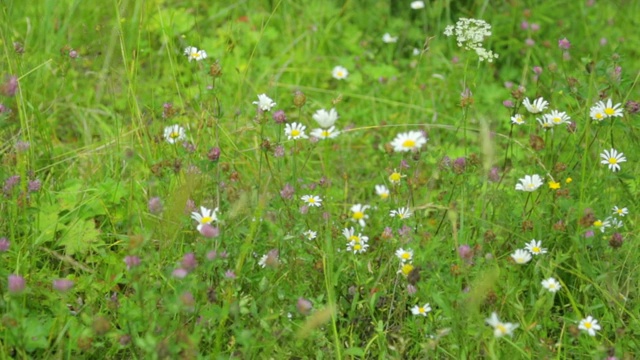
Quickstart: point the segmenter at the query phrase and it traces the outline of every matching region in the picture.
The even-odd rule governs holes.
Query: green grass
[[[7,1],[0,7],[1,78],[0,115],[2,200],[0,204],[0,235],[11,243],[0,255],[0,355],[17,358],[419,359],[531,359],[634,358],[640,353],[638,235],[639,116],[630,109],[639,99],[637,2],[548,2],[430,1],[423,10],[411,10],[409,1],[245,1],[227,5],[195,0],[108,1],[97,6],[77,0]],[[494,27],[483,45],[500,55],[493,63],[479,62],[475,52],[462,50],[443,30],[462,17],[483,19]],[[284,126],[271,119],[277,110],[285,111],[287,122],[303,123],[307,133],[318,127],[312,116],[319,109],[337,109],[339,137],[328,140],[287,140]],[[545,131],[521,103],[541,96],[576,123],[574,132],[566,124]],[[424,130],[429,140],[419,151],[396,153],[390,144],[397,134]],[[201,207],[218,208],[217,237],[202,236],[190,214]],[[609,99],[625,108],[623,116],[593,122],[589,110],[597,101]],[[549,251],[520,266],[509,256],[535,238]],[[496,337],[486,321],[494,311],[502,321],[519,325],[512,336]],[[600,153],[613,148],[627,156],[617,173],[600,163]],[[344,228],[369,238],[365,253],[348,252]],[[532,193],[514,190],[519,178],[538,173],[545,183]],[[185,128],[186,140],[171,144],[164,139],[165,128],[175,124]],[[413,271],[404,276],[395,251],[413,249]],[[369,205],[365,228],[350,220],[354,204]],[[602,327],[593,338],[577,327],[590,314]],[[207,59],[189,62],[183,51],[189,45],[207,51]],[[258,94],[266,94],[278,104],[268,112],[257,112]],[[612,217],[625,225],[600,231],[593,222]],[[303,195],[320,195],[323,205],[304,209]],[[553,294],[540,284],[551,276],[560,282],[561,290]],[[413,214],[407,219],[390,218],[389,211],[407,206]],[[345,81],[332,78],[331,70],[340,64],[350,71]],[[70,279],[74,286],[65,292],[52,285],[55,279]],[[425,316],[413,315],[411,308],[429,303],[432,310]],[[376,195],[373,187],[384,184],[392,191],[386,200]],[[516,112],[525,116],[525,125],[512,125],[510,119]],[[9,75],[18,77],[16,94],[9,94]],[[629,208],[625,218],[612,215],[613,206]],[[397,186],[388,179],[395,170],[405,175]],[[565,53],[557,44],[565,36],[572,44]],[[399,37],[396,43],[382,43],[383,33]],[[272,252],[265,268],[259,265],[262,256]],[[318,232],[314,240],[305,239],[307,230]],[[281,191],[288,185],[295,189],[291,197]],[[220,157],[212,159],[212,148],[220,148]],[[466,259],[458,254],[468,244]],[[502,106],[509,99],[515,108]]]

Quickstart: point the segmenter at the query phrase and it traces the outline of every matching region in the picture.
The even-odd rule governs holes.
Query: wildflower
[[[272,117],[275,123],[279,124],[286,123],[287,119],[285,112],[283,110],[279,110],[275,112]]]
[[[541,186],[543,182],[540,176],[536,174],[532,175],[525,175],[525,177],[519,180],[520,183],[516,185],[515,189],[517,190],[530,192],[534,191]]]
[[[192,60],[199,61],[200,61],[208,57],[204,50],[199,50],[195,47],[189,46],[187,47],[186,47],[184,51],[184,55],[188,56],[190,63]]]
[[[486,50],[482,45],[484,38],[491,35],[491,26],[483,20],[464,18],[460,18],[453,27],[452,25],[446,27],[444,33],[445,36],[451,36],[455,34],[457,43],[458,46],[468,50],[474,50],[479,57],[479,60],[491,62],[499,56],[490,50]]]
[[[425,316],[432,310],[429,303],[428,303],[423,306],[417,306],[419,305],[414,306],[411,310],[413,315],[420,315]]]
[[[183,279],[187,276],[189,272],[185,269],[181,268],[177,268],[172,272],[172,276],[175,278],[179,279]]]
[[[124,261],[128,270],[130,270],[140,265],[141,261],[139,257],[137,256],[125,256]]]
[[[200,231],[204,224],[210,224],[214,221],[218,221],[217,215],[218,207],[212,210],[201,206],[201,213],[195,212],[191,212],[191,218],[198,222],[197,230]]]
[[[391,144],[396,152],[405,152],[420,149],[427,141],[423,133],[419,131],[410,131],[406,133],[399,133],[391,143]]]
[[[392,217],[396,217],[402,220],[402,219],[406,219],[410,217],[412,213],[410,211],[408,208],[402,207],[403,208],[399,208],[396,210],[391,210],[390,212],[390,216]]]
[[[297,299],[296,308],[302,315],[309,315],[312,309],[312,303],[308,300],[304,298],[301,297]]]
[[[367,243],[369,239],[368,237],[360,233],[359,232],[357,236],[353,227],[349,228],[350,229],[345,228],[342,233],[345,237],[349,243]]]
[[[367,250],[369,246],[368,243],[364,242],[357,243],[355,242],[349,242],[347,246],[347,251],[353,251],[354,254],[363,253]]]
[[[405,250],[401,248],[394,253],[400,259],[402,263],[411,262],[413,258],[413,250],[409,249]]]
[[[521,125],[525,123],[523,116],[521,114],[517,114],[511,117],[511,122],[512,124]]]
[[[386,199],[389,197],[390,193],[389,189],[384,185],[375,185],[375,190],[377,195],[381,197],[379,198]]]
[[[394,171],[388,178],[391,183],[395,184],[399,184],[402,178],[407,176],[402,174],[401,173],[394,169]]]
[[[540,97],[536,99],[531,103],[528,97],[524,99],[523,104],[527,110],[531,113],[536,114],[542,112],[547,109],[548,105],[549,105],[547,101]]]
[[[237,276],[233,270],[226,270],[224,276],[227,279],[231,280],[236,279]]]
[[[162,212],[163,208],[162,202],[160,198],[158,197],[152,197],[148,202],[148,209],[150,213],[154,214],[158,214]]]
[[[612,148],[612,149],[608,150],[604,150],[599,156],[604,160],[601,160],[601,164],[608,165],[609,169],[615,172],[621,169],[619,163],[626,162],[626,158],[623,153],[616,150]]]
[[[547,121],[552,123],[555,126],[567,123],[571,120],[569,116],[565,112],[561,112],[556,110],[552,110],[550,114],[548,114],[542,115],[548,119]]]
[[[486,319],[486,323],[494,328],[494,336],[499,338],[505,335],[512,336],[513,331],[519,326],[518,324],[506,323],[501,322],[495,312],[493,312],[490,318]]]
[[[425,7],[425,5],[423,1],[412,1],[410,5],[411,9],[412,9],[416,10],[421,9]]]
[[[541,247],[541,241],[538,241],[534,239],[533,240],[525,245],[525,249],[529,251],[532,255],[538,255],[547,253],[547,249]]]
[[[317,232],[310,230],[306,230],[308,231],[303,232],[303,235],[309,240],[314,240],[317,236]]]
[[[183,256],[183,258],[181,264],[183,269],[190,271],[194,270],[197,267],[198,263],[194,253],[188,253]]]
[[[398,273],[403,275],[406,277],[414,270],[414,266],[410,263],[406,262],[408,263],[402,263],[399,271],[398,272]]]
[[[31,192],[36,192],[40,190],[41,188],[42,183],[41,182],[39,179],[36,179],[28,182],[28,191]]]
[[[305,139],[309,137],[304,133],[306,126],[303,125],[295,122],[294,123],[288,124],[285,125],[285,135],[287,135],[289,140],[294,139],[294,140],[301,139]]]
[[[581,320],[579,324],[578,328],[585,331],[591,336],[595,336],[597,331],[601,329],[601,327],[598,323],[598,321],[591,316],[587,316],[587,317]]]
[[[558,43],[559,48],[566,50],[568,50],[570,47],[570,42],[566,37],[564,38],[559,40]]]
[[[53,280],[53,288],[58,291],[63,292],[65,292],[69,290],[74,286],[74,282],[72,280],[64,279],[55,279],[57,280]]]
[[[551,181],[550,180],[549,184],[548,184],[550,189],[555,190],[559,189],[561,188],[561,184],[559,182]]]
[[[175,143],[183,140],[186,139],[185,129],[178,125],[171,125],[173,126],[169,126],[164,129],[164,137],[167,142],[171,144],[175,144]]]
[[[329,127],[331,128],[326,129],[322,129],[318,128],[311,131],[310,135],[316,138],[324,140],[325,139],[331,139],[337,137],[340,133],[340,131],[336,130],[334,126]]]
[[[529,262],[532,258],[531,253],[525,250],[521,249],[517,249],[511,256],[516,263],[519,264],[525,264]]]
[[[338,114],[334,107],[328,111],[324,109],[320,109],[315,112],[311,117],[318,123],[321,128],[329,128],[333,126],[338,118]]]
[[[10,242],[7,238],[3,237],[1,238],[0,239],[0,252],[7,252],[10,246]]]
[[[319,196],[313,195],[303,195],[301,199],[310,206],[316,207],[320,207],[321,205],[322,200]]]
[[[12,75],[13,76],[8,76],[5,83],[1,84],[0,85],[0,94],[9,97],[15,96],[16,93],[18,88],[18,79],[17,77]]]
[[[207,157],[210,161],[215,162],[219,160],[221,153],[221,149],[218,147],[213,147],[208,151],[207,156]]]
[[[262,111],[270,111],[272,107],[276,106],[276,103],[270,98],[265,94],[259,94],[258,97],[258,101],[254,101],[253,103],[254,105],[258,105],[258,108]]]
[[[548,130],[552,128],[553,128],[554,124],[551,120],[551,118],[550,118],[545,115],[543,115],[542,118],[536,118],[536,119],[543,129]]]
[[[279,254],[277,249],[272,249],[274,250],[270,250],[267,254],[263,255],[259,261],[258,260],[258,265],[264,268],[268,266],[268,267],[275,268],[279,265]]]
[[[460,257],[468,263],[471,264],[474,253],[470,246],[466,244],[458,246],[458,253]]]
[[[370,207],[367,205],[355,204],[350,209],[352,213],[351,218],[351,220],[360,224],[360,226],[365,227],[366,223],[365,221],[369,216],[364,212]]]
[[[201,235],[207,238],[213,238],[219,236],[220,231],[218,227],[215,227],[210,224],[203,224],[200,229],[199,231]]]
[[[593,120],[597,121],[601,121],[607,118],[604,107],[603,107],[598,104],[596,104],[590,108],[590,112],[589,115]]]
[[[332,71],[332,75],[335,79],[340,80],[346,79],[348,77],[349,73],[347,69],[341,66],[335,66]]]
[[[281,197],[284,199],[291,199],[295,191],[293,187],[288,183],[286,183],[284,187],[280,192]]]
[[[555,279],[555,278],[551,277],[550,278],[543,280],[541,283],[544,288],[553,293],[554,293],[560,290],[561,286],[559,282]]]
[[[609,245],[613,248],[618,248],[622,246],[624,241],[624,239],[622,235],[620,233],[616,232],[611,237],[609,241]]]
[[[22,292],[25,288],[26,283],[25,279],[21,276],[13,274],[9,274],[11,275],[8,275],[8,289],[10,293],[12,293],[16,294]]]
[[[618,206],[614,206],[612,209],[614,215],[617,215],[623,217],[628,214],[628,210],[626,207],[620,208]]]
[[[597,219],[599,220],[594,221],[593,226],[597,229],[598,229],[603,233],[605,232],[607,228],[611,227],[611,224],[609,220],[607,219],[604,220],[604,221]]]
[[[385,43],[396,43],[398,39],[398,37],[394,37],[389,34],[390,33],[385,33],[382,38],[382,41]]]
[[[622,104],[620,103],[613,105],[612,101],[611,99],[607,99],[606,103],[602,101],[599,101],[596,105],[602,109],[607,117],[622,117],[623,113]]]

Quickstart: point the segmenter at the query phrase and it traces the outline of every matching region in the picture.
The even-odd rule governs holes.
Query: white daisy
[[[394,169],[394,171],[388,178],[391,183],[395,185],[399,184],[402,178],[407,176],[402,174],[401,173]]]
[[[412,213],[410,211],[408,208],[402,207],[403,208],[399,208],[396,210],[391,210],[390,212],[390,216],[392,217],[396,217],[402,220],[402,219],[406,219],[410,217]]]
[[[320,109],[315,112],[311,117],[318,123],[320,127],[325,128],[329,128],[333,126],[338,118],[338,112],[333,108],[328,111],[324,109]]]
[[[425,7],[424,1],[412,1],[410,5],[411,9],[412,9],[416,10],[421,9]]]
[[[355,231],[353,227],[349,228],[345,228],[342,233],[349,243],[367,243],[369,239],[368,237],[359,233],[356,235]]]
[[[533,240],[525,245],[525,249],[529,251],[532,255],[538,255],[547,253],[547,249],[541,247],[541,241],[538,241],[534,239]]]
[[[347,251],[353,251],[354,253],[355,254],[362,253],[366,252],[369,246],[368,243],[364,242],[357,243],[353,242],[351,242],[347,244]]]
[[[603,233],[605,232],[607,228],[611,227],[611,223],[609,220],[609,218],[608,218],[603,221],[598,219],[599,220],[594,221],[593,226],[597,229],[598,229]]]
[[[548,114],[543,115],[548,119],[547,121],[552,123],[555,126],[568,123],[571,119],[570,118],[566,113],[567,112],[562,112],[555,110],[553,110]]]
[[[317,236],[317,232],[310,230],[306,230],[308,231],[303,232],[303,235],[309,240],[314,240]]]
[[[401,248],[394,253],[400,259],[402,263],[411,262],[413,258],[413,250],[409,249],[405,250]]]
[[[541,283],[544,288],[553,293],[554,293],[560,290],[561,286],[561,285],[555,278],[551,277],[550,278],[543,280]]]
[[[369,216],[364,212],[370,207],[368,205],[356,204],[355,204],[350,209],[352,213],[351,216],[351,220],[360,224],[360,226],[365,227],[366,223],[366,218],[367,220]]]
[[[188,58],[190,63],[192,60],[199,61],[200,61],[207,58],[207,53],[203,50],[199,50],[195,47],[194,47],[189,46],[185,48],[184,53]]]
[[[379,198],[386,199],[389,197],[390,193],[389,189],[384,185],[375,185],[375,190],[377,195],[381,197]]]
[[[549,103],[541,97],[538,98],[531,103],[528,97],[524,99],[523,104],[527,110],[531,113],[535,114],[543,112],[548,107]]]
[[[307,204],[307,205],[315,207],[320,207],[322,202],[322,200],[319,196],[313,195],[305,195],[300,198]]]
[[[419,131],[410,131],[406,133],[399,133],[391,143],[391,144],[396,152],[405,152],[420,149],[425,143],[426,145],[427,140],[423,133]]]
[[[599,101],[596,105],[603,109],[603,110],[606,115],[606,117],[622,117],[623,113],[622,104],[620,103],[613,105],[612,101],[613,100],[609,99],[605,102],[601,101]]]
[[[608,150],[604,150],[600,155],[603,160],[601,160],[601,164],[608,165],[609,169],[615,172],[621,169],[619,163],[628,161],[627,160],[623,153],[616,150],[612,148],[612,149]]]
[[[307,139],[308,137],[304,132],[306,128],[307,127],[299,123],[293,122],[295,123],[287,123],[285,126],[285,136],[286,134],[289,140],[294,139],[294,140],[301,139]]]
[[[543,129],[548,130],[552,128],[553,128],[554,125],[550,118],[549,118],[545,115],[544,115],[540,118],[536,118],[536,119]]]
[[[429,303],[428,303],[423,306],[417,306],[419,305],[414,306],[411,310],[413,315],[420,315],[425,316],[432,310]]]
[[[616,218],[609,217],[605,220],[610,222],[611,226],[612,227],[616,229],[622,228],[624,226],[623,221],[617,218]]]
[[[217,216],[218,208],[212,210],[201,206],[200,212],[192,212],[190,217],[198,222],[197,230],[200,231],[203,225],[207,224],[211,224],[213,221],[217,222],[218,220]]]
[[[617,215],[623,217],[628,214],[628,210],[626,207],[620,208],[618,206],[614,206],[612,210],[614,215]]]
[[[511,256],[516,263],[519,264],[525,264],[529,262],[532,258],[531,253],[525,250],[521,249],[517,249]]]
[[[332,71],[332,75],[335,79],[340,80],[346,79],[348,77],[349,73],[347,69],[341,66],[335,66]]]
[[[521,125],[525,123],[523,116],[520,114],[515,114],[515,115],[511,117],[511,122],[512,124]]]
[[[390,33],[385,33],[382,38],[382,41],[385,43],[396,43],[398,39],[398,37],[394,37],[389,34]]]
[[[258,106],[261,111],[270,111],[272,107],[276,106],[276,103],[270,98],[265,94],[259,94],[258,97],[258,101],[254,101],[253,104]]]
[[[314,137],[322,140],[327,139],[332,139],[336,137],[340,134],[340,131],[336,130],[334,126],[329,127],[331,128],[326,129],[322,129],[318,128],[311,131],[310,135]]]
[[[587,316],[587,318],[582,319],[579,324],[578,328],[581,330],[585,331],[591,336],[595,336],[597,331],[601,329],[601,327],[598,323],[598,321],[591,316]]]
[[[506,323],[501,322],[495,312],[491,313],[491,317],[485,320],[487,324],[493,327],[494,331],[494,337],[500,337],[507,335],[512,336],[513,331],[519,326],[518,324]]]
[[[185,129],[178,125],[173,125],[171,126],[165,127],[164,132],[164,137],[167,142],[171,144],[175,144],[175,143],[186,139]]]
[[[596,104],[590,108],[590,112],[589,115],[592,119],[596,121],[601,121],[608,117],[607,116],[603,107],[598,104]]]
[[[517,190],[529,192],[535,191],[538,188],[543,184],[542,178],[539,175],[536,174],[532,175],[525,175],[525,177],[519,180],[520,183],[516,185],[515,189]]]

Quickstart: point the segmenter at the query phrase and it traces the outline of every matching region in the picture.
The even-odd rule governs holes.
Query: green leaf
[[[68,231],[63,235],[59,242],[59,245],[64,246],[66,255],[85,254],[90,250],[91,246],[98,243],[100,239],[99,237],[100,233],[98,229],[96,229],[93,220],[80,220],[68,226]]]

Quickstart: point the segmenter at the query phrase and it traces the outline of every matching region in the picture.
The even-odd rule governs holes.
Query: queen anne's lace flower
[[[451,36],[455,35],[458,46],[468,50],[474,50],[478,56],[480,61],[486,61],[491,62],[499,56],[490,50],[485,49],[482,44],[485,38],[491,35],[491,26],[483,20],[465,18],[461,18],[456,22],[455,26],[451,25],[445,28],[444,35]]]

